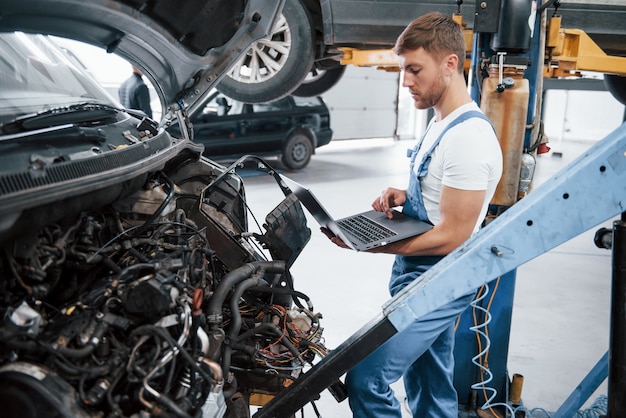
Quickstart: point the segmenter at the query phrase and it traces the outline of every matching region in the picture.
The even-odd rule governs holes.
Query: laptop
[[[389,219],[384,213],[371,210],[337,220],[333,218],[311,191],[307,188],[284,175],[279,176],[321,226],[328,229],[341,239],[351,248],[356,251],[364,251],[424,233],[434,227],[429,223],[407,216],[400,212],[393,210],[393,218]]]

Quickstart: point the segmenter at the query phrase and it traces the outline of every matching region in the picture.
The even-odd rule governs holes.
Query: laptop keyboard
[[[338,221],[339,226],[343,229],[359,239],[363,242],[371,242],[391,237],[397,234],[395,232],[381,225],[362,215],[358,215]]]

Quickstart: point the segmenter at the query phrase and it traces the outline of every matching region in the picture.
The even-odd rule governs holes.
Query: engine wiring
[[[194,201],[201,202],[207,194],[195,197],[190,192],[207,177],[199,174],[189,180],[158,173],[139,190],[117,203],[45,227],[20,248],[3,250],[0,266],[8,280],[0,285],[0,314],[6,319],[0,327],[0,382],[12,374],[39,373],[56,380],[63,394],[30,388],[36,402],[53,394],[66,404],[58,416],[76,416],[75,411],[96,417],[169,416],[173,417],[222,416],[227,402],[236,402],[236,393],[278,393],[318,359],[327,355],[319,319],[307,294],[297,291],[285,260],[271,260],[261,250],[271,250],[279,237],[253,245],[262,235],[245,234],[236,229],[246,224],[241,220],[220,224],[225,235],[208,233],[208,224],[234,219],[243,214],[238,205],[250,211],[241,192],[224,194],[233,200],[209,212],[188,210]],[[232,257],[234,253],[244,257],[237,264]],[[192,185],[182,189],[180,185],[188,181]]]

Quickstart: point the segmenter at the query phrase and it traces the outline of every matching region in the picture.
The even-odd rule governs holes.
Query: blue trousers
[[[347,373],[345,382],[348,391],[350,407],[355,418],[401,418],[401,406],[390,385],[403,377],[408,403],[414,418],[458,418],[458,403],[457,394],[453,384],[454,358],[453,354],[454,342],[454,328],[457,317],[468,307],[474,297],[473,293],[462,297],[424,316],[402,331],[396,334],[364,359]],[[421,265],[396,260],[390,286],[392,296],[424,272],[434,263]]]

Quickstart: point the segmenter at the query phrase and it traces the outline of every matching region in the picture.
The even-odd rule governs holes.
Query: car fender
[[[324,43],[329,45],[333,43],[334,39],[331,4],[329,0],[320,0],[319,3],[321,11],[322,19],[322,23]]]
[[[283,145],[296,131],[303,131],[311,140],[313,144],[313,154],[317,146],[317,136],[313,128],[309,125],[300,125],[290,130],[283,140]]]

